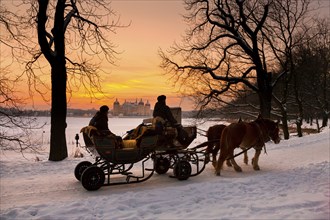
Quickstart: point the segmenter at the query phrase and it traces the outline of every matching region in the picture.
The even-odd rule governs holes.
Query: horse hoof
[[[242,172],[242,169],[239,167],[235,167],[237,168],[234,168],[236,172]]]
[[[220,176],[220,173],[216,173],[216,176]]]
[[[205,156],[205,164],[209,163],[210,162],[210,158],[207,156]]]
[[[252,168],[255,170],[258,171],[260,170],[259,166],[257,166]]]

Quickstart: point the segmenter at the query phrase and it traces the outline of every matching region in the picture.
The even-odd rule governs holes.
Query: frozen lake
[[[67,139],[69,154],[76,145],[75,138],[75,134],[79,134],[80,140],[79,140],[81,145],[84,145],[80,131],[81,128],[88,125],[90,118],[86,117],[68,117],[67,120],[66,139]],[[126,132],[136,127],[143,122],[144,118],[143,117],[139,118],[134,117],[130,118],[128,117],[126,118],[109,118],[108,124],[110,130],[118,136],[122,136],[126,134]],[[34,131],[36,139],[41,141],[44,146],[47,147],[49,146],[50,134],[50,117],[38,117],[38,122],[41,124],[47,123],[42,129],[38,129]],[[186,126],[191,125],[195,125],[199,128],[205,130],[211,125],[220,122],[212,121],[208,122],[204,124],[200,124],[196,125],[196,121],[193,119],[186,118],[188,119],[182,119],[182,125]],[[205,137],[203,137],[203,141],[207,141]],[[201,141],[196,141],[197,144]]]

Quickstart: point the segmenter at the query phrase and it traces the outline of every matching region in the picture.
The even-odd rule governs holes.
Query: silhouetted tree
[[[119,27],[118,21],[111,21],[111,16],[114,16],[108,1],[104,0],[88,0],[84,1],[70,0],[58,0],[54,1],[44,0],[30,1],[29,18],[34,18],[37,25],[37,30],[38,42],[40,49],[36,48],[34,51],[30,51],[34,58],[26,64],[26,71],[30,80],[30,85],[41,91],[38,87],[45,84],[41,75],[37,74],[41,67],[43,57],[47,60],[51,69],[51,126],[50,149],[49,160],[54,161],[59,161],[67,158],[67,149],[65,131],[67,126],[66,122],[67,104],[67,92],[72,86],[85,87],[91,94],[100,89],[99,82],[99,73],[98,68],[101,62],[105,60],[113,64],[116,52],[113,45],[108,39],[108,34],[112,33],[116,27]]]
[[[304,98],[303,106],[304,110],[309,117],[322,118],[322,123],[321,127],[327,126],[329,114],[329,105],[330,83],[330,46],[329,48],[330,40],[329,30],[330,28],[329,21],[322,19],[317,22],[313,30],[310,34],[310,40],[301,45],[294,53],[295,62],[294,64],[297,70],[297,75],[301,87],[299,92]]]
[[[234,1],[228,0],[185,0],[186,9],[190,12],[186,17],[191,28],[188,31],[182,45],[176,45],[169,51],[169,55],[162,51],[159,51],[163,61],[162,66],[167,72],[177,78],[178,82],[185,83],[189,78],[196,82],[194,89],[204,96],[203,101],[206,106],[210,101],[216,97],[223,99],[227,93],[233,86],[240,87],[244,85],[258,94],[259,100],[259,110],[263,117],[269,118],[271,111],[272,92],[276,80],[273,76],[272,69],[272,56],[268,54],[267,43],[263,37],[263,30],[273,1],[266,1],[256,0],[250,1],[238,0]],[[201,88],[198,84],[201,80],[205,80],[209,82],[214,81],[206,87]]]
[[[17,96],[17,84],[20,80],[20,76],[12,73],[11,64],[15,62],[22,62],[18,54],[21,54],[21,50],[26,50],[29,41],[24,34],[21,33],[21,24],[19,23],[20,17],[14,13],[7,10],[4,6],[0,5],[0,31],[1,29],[0,41],[2,45],[0,72],[0,149],[3,150],[9,149],[18,151],[22,153],[26,150],[37,151],[38,144],[35,137],[33,139],[31,133],[34,129],[41,128],[43,125],[38,124],[34,117],[30,117],[22,116],[22,106],[24,106],[24,99]]]
[[[290,94],[294,94],[293,99],[297,106],[298,111],[297,112],[296,123],[299,137],[303,134],[301,128],[303,116],[303,105],[299,87],[301,86],[297,78],[298,73],[297,73],[293,54],[300,46],[309,40],[309,36],[306,35],[313,24],[310,20],[309,8],[310,0],[294,0],[290,1],[274,0],[270,9],[267,25],[263,30],[263,38],[265,38],[273,53],[278,62],[281,72],[286,72],[282,76],[281,96],[276,96],[273,92],[273,97],[275,102],[279,108],[281,116],[282,126],[285,139],[289,139],[287,106],[289,103],[289,98]]]

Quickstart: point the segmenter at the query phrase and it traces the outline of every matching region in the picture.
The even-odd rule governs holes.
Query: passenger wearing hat
[[[119,136],[118,136],[111,132],[108,126],[108,115],[109,107],[105,105],[104,105],[100,107],[100,109],[89,122],[89,126],[93,126],[97,128],[98,131],[103,135],[107,135],[107,136],[115,139],[116,146],[119,148],[123,147],[122,146],[122,138]]]
[[[166,97],[165,95],[161,95],[157,97],[158,102],[155,104],[154,109],[153,116],[154,118],[161,117],[165,122],[169,122],[171,126],[176,128],[178,133],[178,135],[177,139],[181,144],[185,145],[190,143],[191,141],[188,136],[188,133],[183,129],[182,125],[177,122],[175,118],[174,118],[170,109],[166,104]],[[157,124],[155,125],[157,130],[161,131],[163,130],[162,125],[159,125],[159,123],[155,123]]]
[[[112,134],[108,127],[108,115],[109,107],[105,105],[104,105],[102,106],[101,106],[99,111],[95,114],[93,118],[90,120],[89,125],[92,126],[96,127],[102,134]]]
[[[161,95],[157,97],[158,102],[155,104],[153,114],[153,118],[160,117],[166,121],[168,121],[169,122],[172,127],[173,125],[173,127],[177,125],[177,122],[175,118],[174,118],[170,109],[166,104],[166,97],[165,95]]]

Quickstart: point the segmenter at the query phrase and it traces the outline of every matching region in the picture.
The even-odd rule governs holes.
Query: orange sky
[[[186,99],[182,99],[177,92],[178,88],[173,88],[173,83],[168,80],[168,76],[164,76],[163,71],[159,66],[161,61],[158,53],[159,47],[166,51],[175,41],[180,42],[185,32],[186,26],[182,17],[185,12],[182,0],[111,0],[111,5],[120,17],[121,24],[125,25],[131,23],[129,27],[117,29],[116,34],[111,34],[112,42],[116,45],[118,45],[117,50],[123,52],[119,56],[115,66],[105,67],[109,73],[109,67],[111,74],[104,77],[102,81],[102,88],[108,97],[97,100],[91,100],[86,94],[78,93],[73,94],[68,104],[68,108],[82,108],[86,109],[95,108],[97,109],[100,105],[107,104],[111,107],[116,98],[122,103],[126,100],[133,101],[143,99],[144,101],[148,100],[153,107],[158,95],[164,94],[168,97],[167,102],[171,107],[180,106],[185,110],[189,110],[193,109],[193,105]],[[50,105],[41,100],[37,96],[33,99],[35,108],[49,109]],[[32,101],[27,101],[27,109],[32,107]]]
[[[179,42],[185,30],[186,26],[183,20],[184,6],[181,0],[176,1],[170,0],[159,1],[137,0],[115,0],[110,2],[113,9],[120,17],[120,23],[124,25],[130,24],[129,27],[116,29],[116,34],[110,34],[111,40],[117,46],[116,50],[122,53],[117,56],[116,66],[105,65],[106,71],[111,73],[102,77],[102,89],[106,95],[99,100],[91,99],[88,95],[81,92],[77,92],[72,95],[68,104],[68,108],[82,108],[87,109],[94,108],[98,109],[100,105],[107,104],[111,107],[116,98],[122,103],[126,100],[133,101],[142,99],[151,103],[152,108],[156,101],[158,95],[163,94],[167,96],[167,104],[170,106],[179,106],[186,110],[191,110],[193,107],[189,101],[181,98],[177,88],[173,88],[173,82],[168,81],[169,76],[164,76],[164,72],[159,66],[161,61],[157,51],[161,48],[164,50],[168,49],[175,41]],[[50,109],[50,102],[45,103],[36,93],[32,101],[28,100],[26,108]],[[22,94],[27,94],[25,89]],[[3,62],[3,57],[1,57],[1,62]]]
[[[117,29],[117,34],[113,35],[113,42],[118,45],[118,50],[123,52],[119,57],[115,67],[111,67],[111,74],[108,78],[108,81],[104,83],[103,89],[114,99],[106,99],[112,103],[116,97],[122,104],[125,99],[131,100],[140,99],[148,100],[153,106],[158,95],[164,94],[168,97],[167,104],[173,106],[180,106],[187,110],[189,108],[186,104],[186,102],[182,103],[182,99],[178,98],[177,89],[172,87],[173,83],[168,80],[168,76],[163,75],[164,71],[159,66],[161,61],[158,52],[159,48],[167,49],[176,41],[180,41],[186,27],[181,15],[184,11],[184,6],[182,1],[136,1],[132,0],[128,1],[122,1],[116,0],[111,3],[112,7],[120,16],[121,23],[126,24],[130,23],[130,27]]]

